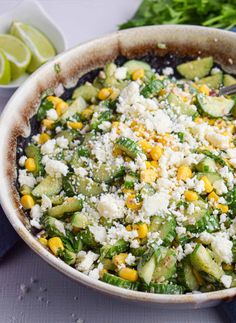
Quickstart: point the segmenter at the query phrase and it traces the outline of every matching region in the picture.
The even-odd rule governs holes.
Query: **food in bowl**
[[[36,115],[37,125],[29,138],[20,140],[18,152],[18,183],[22,206],[37,239],[53,254],[93,279],[99,279],[107,283],[129,289],[153,293],[172,294],[181,294],[189,292],[207,292],[235,286],[235,179],[236,156],[235,139],[235,98],[218,96],[220,86],[236,83],[236,78],[224,73],[219,67],[213,66],[213,57],[208,57],[182,62],[175,68],[168,66],[157,72],[147,61],[156,61],[149,56],[146,60],[120,60],[118,65],[114,63],[107,64],[104,69],[93,73],[96,77],[72,90],[66,90],[61,97],[44,94]]]

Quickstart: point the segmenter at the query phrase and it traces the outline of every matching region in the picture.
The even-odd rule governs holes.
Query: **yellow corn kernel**
[[[209,96],[210,92],[210,91],[209,87],[205,84],[204,84],[200,86],[199,89],[200,92],[208,96]]]
[[[227,264],[223,263],[222,266],[223,270],[226,271],[234,271],[234,265]]]
[[[226,126],[226,122],[224,120],[220,119],[218,120],[216,120],[214,125],[220,129],[221,128],[225,128]]]
[[[209,125],[213,126],[215,124],[215,120],[213,119],[209,119],[208,122]]]
[[[31,209],[35,204],[34,200],[31,195],[25,195],[21,197],[21,203],[24,209]]]
[[[127,258],[128,254],[126,253],[120,253],[120,254],[113,256],[113,259],[112,260],[116,267],[117,266],[118,266],[122,264],[125,264],[125,259]]]
[[[227,213],[229,209],[228,205],[226,205],[218,203],[216,207],[222,211],[222,213]]]
[[[63,100],[58,97],[54,96],[49,96],[48,95],[47,100],[53,103],[55,107],[58,103],[63,102]]]
[[[231,136],[231,134],[227,131],[225,131],[221,133],[221,135],[226,136]]]
[[[120,90],[116,88],[113,88],[111,93],[109,97],[110,100],[114,100],[119,96],[120,92]]]
[[[41,237],[40,239],[39,237],[39,241],[43,246],[47,246],[47,242],[48,242],[46,238]]]
[[[43,119],[42,121],[42,125],[48,129],[52,129],[54,125],[55,122],[52,120],[47,119]]]
[[[177,179],[180,180],[184,180],[184,181],[192,177],[192,172],[190,168],[190,167],[183,165],[179,167],[177,173]]]
[[[25,162],[25,168],[30,172],[32,172],[36,170],[36,164],[34,158],[27,158]]]
[[[121,156],[123,152],[122,151],[120,148],[114,148],[112,153],[114,157],[116,157]]]
[[[159,137],[157,141],[160,143],[162,143],[164,145],[170,145],[172,138],[173,137],[169,134],[167,133],[164,135]]]
[[[100,278],[102,278],[104,274],[108,272],[107,269],[103,268],[104,269],[100,270],[99,275]]]
[[[141,139],[138,143],[139,145],[145,153],[149,153],[152,149],[152,145],[147,141],[144,139],[142,141]]]
[[[132,129],[138,137],[144,137],[146,130],[143,124],[137,124],[133,126],[131,126]]]
[[[86,120],[90,120],[90,119],[94,112],[93,109],[88,107],[89,108],[84,109],[81,114],[81,117]]]
[[[151,157],[153,160],[154,161],[158,161],[162,155],[163,154],[163,150],[160,146],[156,146],[154,147],[153,147],[150,153]]]
[[[146,237],[148,233],[148,227],[146,223],[142,223],[138,224],[135,224],[133,227],[133,229],[137,231],[138,233],[138,238],[142,239]]]
[[[62,241],[61,238],[57,237],[53,237],[48,240],[48,246],[51,250],[53,253],[53,254],[57,256],[59,252],[59,251],[63,251],[64,250],[64,246]]]
[[[154,160],[150,162],[152,167],[154,168],[158,168],[158,166],[159,166],[157,161]]]
[[[109,97],[112,93],[112,89],[110,88],[102,88],[98,93],[98,98],[101,100],[105,100],[109,98]]]
[[[201,179],[204,183],[205,190],[207,193],[211,193],[213,191],[213,187],[211,183],[207,177],[206,176],[202,176]]]
[[[119,277],[123,278],[124,279],[132,282],[136,282],[138,279],[138,274],[136,270],[134,269],[129,268],[125,267],[125,268],[120,269],[118,273]]]
[[[117,134],[120,134],[120,122],[118,121],[113,121],[112,124],[112,128],[114,128]]]
[[[145,161],[146,169],[148,169],[152,168],[151,162],[149,161]]]
[[[157,173],[152,169],[147,169],[142,171],[141,170],[140,179],[141,177],[141,182],[150,183],[156,182],[155,181],[157,177]]]
[[[135,190],[126,188],[123,188],[122,191],[124,194],[135,194]]]
[[[82,129],[83,125],[82,122],[76,122],[68,121],[67,124],[67,126],[73,129],[78,130]]]
[[[136,196],[135,194],[130,194],[132,195],[128,195],[128,196],[125,203],[128,208],[134,211],[139,210],[141,208],[142,204],[142,202],[137,201]]]
[[[165,89],[161,89],[159,92],[159,96],[164,96],[166,94],[166,90]]]
[[[66,112],[68,108],[68,104],[66,102],[62,101],[63,102],[59,102],[56,106],[56,108],[55,108],[58,115],[59,116],[60,116]]]
[[[194,120],[195,123],[200,124],[204,122],[204,120],[200,117],[196,117]]]
[[[39,143],[42,144],[46,143],[50,138],[50,137],[51,136],[46,133],[42,133],[41,135],[40,133],[39,139]]]
[[[186,200],[190,202],[198,200],[198,194],[196,192],[192,191],[185,191],[184,194]]]
[[[213,199],[216,203],[218,201],[219,197],[213,190],[208,196],[208,199],[211,200]]]
[[[127,225],[126,228],[127,231],[132,231],[133,227],[132,229],[132,225]]]
[[[132,80],[137,81],[135,80],[142,79],[144,77],[145,73],[143,68],[140,68],[132,72],[131,76],[132,78]]]
[[[125,158],[125,162],[131,162],[133,160],[130,158],[131,157],[125,156],[124,160]]]

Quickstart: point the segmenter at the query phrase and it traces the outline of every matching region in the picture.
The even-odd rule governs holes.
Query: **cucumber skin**
[[[64,204],[53,207],[52,208],[48,210],[48,215],[57,218],[61,218],[63,217],[65,213],[70,213],[78,211],[81,211],[83,204],[82,200],[76,199],[76,200],[68,202]]]
[[[195,233],[199,233],[205,231],[210,232],[210,233],[218,231],[220,228],[220,226],[218,218],[212,214],[208,213],[210,212],[205,212],[207,213],[193,225],[187,225],[186,227],[187,231]]]
[[[40,150],[41,149],[33,144],[29,144],[25,149],[25,153],[28,158],[33,158],[35,162],[36,166],[36,170],[33,172],[34,176],[43,175],[44,173],[44,168],[41,162],[42,156]]]
[[[107,171],[107,167],[106,164],[102,164],[101,166],[96,169],[93,173],[93,178],[95,182],[101,183],[106,182],[104,183],[108,184],[112,183],[115,179],[123,176],[125,172],[125,167],[123,166],[118,166],[112,165]]]
[[[79,236],[82,242],[83,246],[85,246],[85,248],[97,249],[96,248],[98,247],[98,243],[96,242],[94,237],[92,233],[90,231],[88,227],[86,228],[79,233]]]
[[[169,219],[163,223],[161,225],[159,231],[160,233],[160,237],[163,241],[163,246],[167,246],[166,247],[171,245],[176,236],[176,229],[175,231],[176,225],[176,220],[173,218],[175,217],[171,217],[170,221]],[[164,234],[166,235],[163,235]]]
[[[201,79],[195,83],[199,84],[197,85],[205,84],[211,88],[215,89],[219,89],[223,82],[223,75],[222,71],[211,76]]]
[[[154,80],[150,80],[149,83],[147,83],[141,91],[140,94],[147,98],[154,96],[154,95],[159,93],[162,88],[163,90],[164,85],[163,84],[160,80],[152,79]]]
[[[150,283],[149,285],[141,284],[141,288],[143,292],[144,291],[151,293],[160,294],[170,294],[175,295],[184,294],[185,290],[185,287],[180,285],[175,284],[159,283]]]
[[[130,139],[125,137],[120,137],[116,142],[115,146],[123,151],[130,157],[133,159],[137,158],[138,155],[142,153],[142,152],[137,143]]]
[[[195,277],[192,271],[192,268],[189,258],[185,258],[180,264],[177,269],[178,279],[181,285],[185,286],[187,290],[192,291],[198,290],[199,286]]]
[[[75,196],[76,193],[74,187],[72,183],[73,179],[73,173],[69,173],[65,176],[63,176],[62,181],[62,187],[63,189],[66,194],[66,196],[71,197]]]
[[[206,115],[212,118],[215,118],[222,117],[229,114],[235,104],[233,100],[224,98],[222,97],[215,97],[207,96],[203,94],[198,94],[196,97],[197,101],[197,105],[200,111],[198,112],[202,112],[203,115]],[[224,103],[224,110],[216,112],[216,107],[222,108],[223,104]],[[209,106],[214,106],[214,110],[213,108],[209,113]],[[208,110],[207,112],[206,106],[208,106]],[[226,108],[226,103],[227,105],[227,111]],[[224,102],[220,102],[221,101],[222,101]]]
[[[108,245],[102,247],[100,251],[101,257],[102,258],[108,258],[110,259],[117,254],[127,251],[129,246],[128,242],[127,242],[123,240],[118,240],[115,244],[110,246]]]
[[[181,64],[177,66],[177,70],[179,73],[181,75],[187,79],[194,80],[196,77],[201,78],[202,78],[208,75],[213,65],[213,58],[211,57],[204,57],[206,58],[202,58],[199,60],[195,60]]]
[[[62,186],[62,179],[60,178],[55,178],[48,176],[44,178],[43,178],[41,182],[32,190],[32,195],[39,198],[42,197],[43,194],[47,195],[48,197],[56,195],[61,192]]]
[[[131,282],[127,280],[121,278],[117,276],[113,275],[109,273],[104,273],[104,274],[101,280],[111,285],[117,286],[123,288],[131,290],[133,290],[137,291],[139,288],[139,283],[137,282]]]

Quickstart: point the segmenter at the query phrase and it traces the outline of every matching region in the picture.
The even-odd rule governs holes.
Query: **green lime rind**
[[[0,84],[2,85],[6,85],[10,83],[11,77],[11,73],[10,64],[6,57],[6,56],[2,50],[0,48]]]

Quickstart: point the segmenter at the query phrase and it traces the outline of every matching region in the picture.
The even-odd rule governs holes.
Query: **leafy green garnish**
[[[53,109],[53,103],[49,101],[46,99],[44,99],[41,103],[39,108],[37,112],[37,120],[40,121],[44,119],[48,110]]]
[[[146,98],[152,97],[152,96],[156,94],[163,88],[163,84],[160,80],[152,79],[144,86],[145,87],[141,90],[141,94]]]
[[[231,29],[236,25],[236,11],[235,0],[162,0],[143,0],[141,4],[132,19],[125,23],[120,25],[119,28],[122,29],[130,28],[139,26],[161,24],[185,24],[200,25],[212,27]]]

